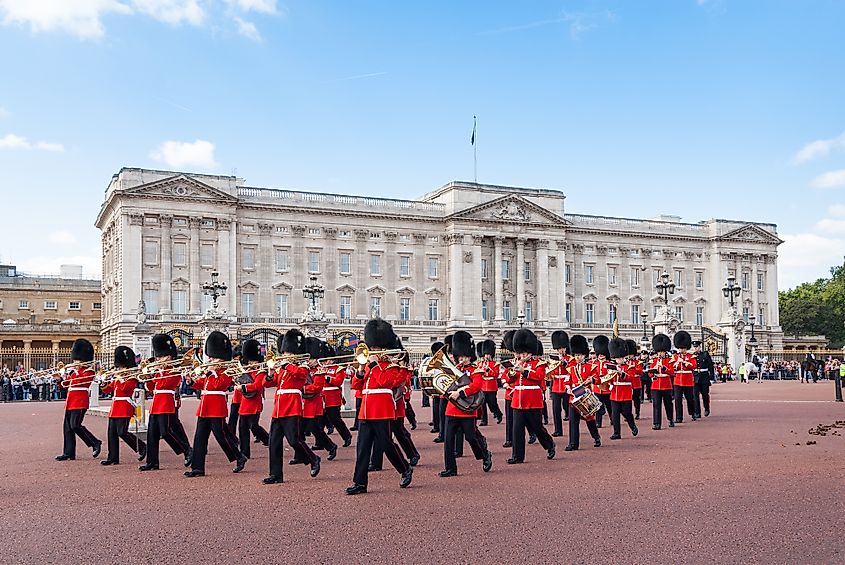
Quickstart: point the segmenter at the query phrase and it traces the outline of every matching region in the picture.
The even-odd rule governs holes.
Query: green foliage
[[[793,289],[779,292],[780,322],[785,334],[818,335],[825,335],[830,342],[830,347],[837,348],[845,344],[845,262],[843,265],[830,268],[831,277],[819,279],[812,283],[805,283]]]

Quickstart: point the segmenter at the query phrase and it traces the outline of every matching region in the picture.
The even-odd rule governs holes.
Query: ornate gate
[[[238,339],[241,343],[247,339],[254,339],[258,341],[263,345],[265,349],[276,346],[278,340],[282,335],[281,331],[271,328],[258,328],[242,335],[239,334]]]
[[[329,342],[336,350],[337,355],[346,355],[354,353],[360,339],[358,333],[351,331],[338,331],[333,334],[329,340]]]
[[[705,326],[701,326],[701,338],[704,350],[710,353],[714,363],[723,364],[728,363],[728,337]]]
[[[191,347],[200,347],[203,345],[201,341],[194,337],[193,333],[184,329],[176,328],[165,332],[168,335],[172,337],[180,355],[184,355]]]

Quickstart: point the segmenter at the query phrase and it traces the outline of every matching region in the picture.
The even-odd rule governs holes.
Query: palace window
[[[746,272],[742,272],[740,282],[741,280],[741,286],[742,290],[749,290],[749,279],[750,273]]]
[[[438,278],[439,259],[436,257],[428,257],[428,278]]]
[[[242,250],[242,268],[245,270],[254,270],[255,266],[255,248],[251,247],[243,247]]]
[[[284,272],[288,271],[289,258],[288,251],[283,249],[275,249],[275,268],[276,272]]]
[[[682,322],[684,321],[684,307],[679,305],[675,307],[675,318]]]
[[[177,242],[173,244],[173,266],[178,267],[183,267],[187,266],[187,243],[181,242]]]
[[[347,252],[341,252],[339,256],[339,270],[340,274],[347,275],[351,274],[351,253]]]
[[[525,304],[525,309],[524,313],[526,322],[530,322],[533,321],[533,305],[531,301],[527,301]]]
[[[696,306],[696,320],[695,322],[697,326],[703,326],[704,324],[704,307],[702,306]]]
[[[214,263],[214,244],[200,244],[200,263],[201,267],[208,268],[213,267]]]
[[[488,263],[487,259],[483,258],[480,260],[481,272],[481,276],[482,280],[486,280],[488,277]]]
[[[187,219],[185,218],[174,218],[173,223],[174,226],[183,227],[187,225]]]
[[[510,278],[510,260],[508,259],[503,259],[502,262],[502,279],[505,280],[509,280]]]
[[[676,288],[683,288],[683,271],[677,268],[674,272],[674,276]]]
[[[349,320],[352,316],[352,297],[348,295],[344,295],[340,297],[340,318],[344,320]]]
[[[434,320],[439,320],[439,299],[429,299],[428,304],[428,319],[433,321]]]
[[[631,275],[630,279],[632,288],[638,288],[640,285],[640,275],[641,271],[640,267],[631,267]]]
[[[320,273],[320,253],[317,251],[309,251],[309,273]]]
[[[44,302],[44,309],[47,310],[56,310],[57,308],[57,301],[55,300],[48,300]]]
[[[29,309],[29,304],[28,300],[19,300],[19,304],[18,308],[21,309]]]
[[[411,302],[411,298],[400,298],[400,320],[410,320]]]
[[[511,320],[511,305],[509,300],[505,300],[504,302],[503,300],[503,317],[506,321],[510,322]]]
[[[615,304],[609,304],[609,312],[608,323],[612,324],[616,321],[617,317],[617,305]]]
[[[703,289],[704,273],[701,271],[696,271],[695,274],[695,287],[698,291],[699,290]]]
[[[381,297],[373,296],[375,297],[371,297],[371,318],[377,318],[381,317]]]
[[[81,303],[78,301],[70,301],[68,307],[69,310],[81,310]]]
[[[203,294],[201,297],[201,311],[203,314],[207,312],[211,309],[213,302],[212,297],[208,295]]]
[[[612,266],[608,268],[608,286],[617,286],[617,267]]]
[[[202,228],[214,229],[216,226],[216,221],[213,219],[203,219],[201,223]]]
[[[489,320],[488,301],[489,300],[483,299],[482,300],[482,319],[485,320]]]
[[[401,255],[400,260],[399,271],[400,277],[410,277],[410,256],[406,255]]]
[[[594,323],[594,303],[585,303],[585,317],[586,323],[590,324]]]
[[[566,303],[565,306],[565,319],[567,323],[571,323],[571,303]]]
[[[172,290],[171,299],[172,303],[171,308],[172,313],[177,314],[187,314],[188,308],[188,295],[186,290],[176,290]]]
[[[637,325],[641,323],[640,310],[640,304],[631,304],[631,323]]]
[[[377,254],[370,254],[370,272],[371,276],[381,276],[380,264],[380,260],[381,256]]]
[[[759,291],[763,291],[765,282],[764,275],[763,273],[757,273],[757,290]]]
[[[760,305],[756,322],[758,326],[765,326],[766,324],[765,313],[766,309],[766,305]]]
[[[289,294],[276,294],[276,312],[278,317],[285,318],[289,316]]]
[[[159,264],[159,240],[149,239],[144,240],[143,249],[143,257],[144,265],[149,266],[154,266]]]
[[[531,279],[531,263],[526,261],[525,263],[524,261],[523,272],[524,280],[526,281],[530,281]]]
[[[744,321],[747,323],[749,322],[749,317],[750,313],[748,307],[743,307],[742,312],[742,316]]]
[[[242,307],[241,316],[249,318],[255,316],[255,294],[251,292],[242,292]]]
[[[309,228],[309,235],[315,235],[313,236],[320,235],[321,233],[321,229],[319,228]]]
[[[102,303],[98,302],[94,302],[92,305],[92,309],[95,310],[102,310]]]
[[[147,314],[158,314],[159,310],[159,291],[156,289],[144,289],[143,294],[143,298],[145,305]]]
[[[585,284],[594,284],[594,265],[585,265]]]
[[[572,280],[572,265],[568,263],[565,266],[565,283],[567,284],[571,284]]]

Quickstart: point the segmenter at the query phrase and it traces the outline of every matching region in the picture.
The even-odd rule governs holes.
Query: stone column
[[[28,371],[31,366],[32,361],[31,358],[31,346],[32,340],[25,339],[23,342],[23,361],[24,369]]]
[[[517,315],[525,314],[525,279],[523,270],[524,266],[524,260],[525,256],[524,249],[526,240],[523,238],[517,238],[516,243],[517,252],[516,253],[516,268],[512,268],[512,276],[516,277],[517,307]]]
[[[551,293],[556,297],[552,300],[556,301],[555,316],[562,322],[566,323],[565,316],[566,290],[567,291],[565,274],[566,272],[566,244],[565,240],[556,240],[556,249],[555,254],[558,273],[558,283],[556,287],[551,289]],[[572,305],[573,313],[574,318],[574,305]]]
[[[494,255],[492,273],[493,279],[495,310],[495,322],[504,322],[503,307],[503,290],[502,267],[502,246],[504,238],[500,236],[494,236]]]
[[[240,282],[238,277],[239,269],[237,234],[237,222],[233,220],[229,231],[228,262],[228,270],[229,281],[220,281],[226,283],[228,287],[227,295],[229,306],[227,316],[237,316],[239,312],[238,299],[238,286]]]
[[[259,253],[259,259],[257,267],[257,282],[259,286],[257,299],[256,310],[258,316],[265,317],[273,316],[272,279],[274,268],[273,248],[271,236],[274,225],[267,223],[258,223],[260,235],[258,251]]]
[[[230,220],[225,219],[217,221],[217,235],[218,239],[217,244],[217,255],[215,267],[221,278],[221,282],[225,283],[229,289],[227,292],[233,294],[236,292],[236,288],[232,280],[227,280],[231,276],[230,265],[230,247],[231,241],[230,230],[236,229]],[[225,297],[219,301],[219,308],[226,309],[228,314],[233,314],[227,306],[228,302]],[[202,312],[203,316],[206,313]]]
[[[142,251],[143,247],[142,228],[144,218],[142,214],[129,214],[123,216],[124,234],[121,249],[121,260],[120,267],[112,273],[115,283],[123,283],[118,286],[113,287],[112,292],[120,292],[122,300],[119,305],[119,313],[112,312],[110,317],[122,319],[135,313],[142,296],[143,266]]]
[[[448,244],[449,256],[449,322],[456,322],[463,319],[462,313],[463,293],[463,251],[462,247],[463,234],[452,233],[444,236],[444,243]]]
[[[353,319],[362,314],[366,319],[370,319],[370,311],[369,296],[366,290],[369,277],[369,255],[366,243],[369,239],[369,231],[364,229],[354,230],[356,243],[354,252],[357,259],[357,266],[355,269],[356,292],[353,301],[352,315]]]
[[[200,314],[202,299],[200,275],[200,230],[201,218],[191,217],[189,220],[190,232],[189,265],[190,294],[189,303],[190,306],[189,313],[194,314]]]
[[[386,294],[383,298],[382,311],[382,317],[399,320],[399,300],[394,290],[403,285],[407,282],[399,277],[399,259],[396,250],[396,241],[399,233],[392,231],[385,231],[383,235],[385,242],[385,252],[383,269],[382,274],[382,284],[387,290]]]
[[[428,260],[426,253],[426,234],[413,234],[414,243],[415,271],[415,275],[414,279],[416,286],[416,293],[412,299],[411,320],[427,320],[427,298],[425,294],[429,284],[427,276]]]
[[[539,239],[536,244],[536,258],[535,277],[536,293],[537,297],[536,314],[537,320],[544,322],[549,322],[549,281],[554,280],[549,264],[548,250],[549,244],[549,240]]]
[[[160,310],[161,314],[167,314],[171,313],[171,282],[172,278],[171,267],[171,257],[172,245],[171,234],[172,216],[167,215],[163,215],[159,217],[161,238],[160,243],[160,290],[159,294]]]
[[[467,282],[468,294],[464,295],[472,302],[471,314],[471,318],[479,323],[483,321],[482,314],[482,273],[481,266],[483,235],[472,235],[472,260],[471,279]]]
[[[768,315],[767,324],[774,327],[779,326],[778,293],[777,279],[776,256],[772,255],[766,257],[766,266],[765,270],[766,284],[766,292]]]

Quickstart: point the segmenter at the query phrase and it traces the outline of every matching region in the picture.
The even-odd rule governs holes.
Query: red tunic
[[[494,360],[487,361],[483,361],[482,366],[484,370],[482,374],[482,391],[487,392],[496,392],[498,389],[498,384],[497,380],[501,371],[500,364]]]
[[[619,367],[616,377],[611,385],[610,396],[610,400],[621,402],[631,401],[633,396],[633,385],[629,375],[636,369],[627,363],[622,363]]]
[[[598,394],[606,395],[610,394],[610,385],[600,385],[600,377],[606,376],[608,372],[608,368],[607,366],[608,362],[605,358],[593,360],[593,363],[596,369],[596,382],[593,386],[593,393]]]
[[[404,376],[404,381],[402,387],[398,387],[402,390],[394,389],[395,413],[396,419],[404,418],[406,415],[405,401],[410,399],[410,387],[412,374],[410,369],[401,366],[400,370]]]
[[[263,393],[266,382],[267,370],[254,370],[249,372],[254,382],[244,385],[248,393],[256,393],[250,398],[243,396],[238,387],[235,387],[235,396],[239,396],[241,400],[239,404],[238,411],[239,415],[249,415],[261,413],[263,409]],[[235,404],[233,397],[232,404]]]
[[[535,409],[543,407],[543,386],[545,379],[545,363],[537,359],[532,359],[525,363],[526,367],[521,370],[517,370],[517,375],[512,379],[511,384],[514,389],[512,401],[512,407],[515,409]]]
[[[550,372],[546,374],[552,378],[551,392],[556,393],[562,393],[566,392],[567,382],[569,378],[568,371],[568,366],[572,359],[568,356],[563,356],[558,366]]]
[[[241,402],[243,398],[242,393],[241,393],[239,388],[235,386],[233,396],[231,402],[232,405],[239,405]]]
[[[343,403],[342,389],[343,383],[346,377],[346,370],[337,366],[331,366],[326,368],[326,383],[323,389],[323,394],[324,404],[326,408],[333,407],[340,407]]]
[[[694,387],[694,371],[697,367],[697,360],[695,355],[688,353],[678,353],[673,356],[672,361],[675,376],[674,383],[677,386]]]
[[[629,374],[629,379],[631,380],[633,389],[635,390],[642,389],[642,382],[641,378],[643,373],[643,367],[642,362],[638,359],[632,359],[628,364],[630,369]]]
[[[512,401],[514,390],[512,387],[510,380],[511,378],[510,372],[510,368],[506,367],[502,364],[500,364],[500,378],[503,384],[503,388],[505,389],[505,401]]]
[[[464,395],[468,397],[481,391],[484,383],[483,376],[485,371],[479,370],[470,373],[471,383],[466,386],[463,391]],[[448,403],[444,415],[461,418],[474,418],[478,417],[478,410],[470,412],[461,411],[452,401],[447,400]],[[473,367],[469,364],[458,368],[467,369],[465,373]]]
[[[589,361],[578,363],[574,361],[567,366],[566,392],[573,396],[572,389],[582,384],[587,382],[596,377],[596,368],[595,364]]]
[[[363,377],[355,376],[352,380],[351,385],[354,390],[360,391],[362,400],[359,415],[359,420],[366,420],[395,419],[395,406],[393,394],[393,389],[402,385],[405,377],[402,371],[396,366],[390,366],[390,362],[383,361],[378,363],[371,363],[366,366]]]
[[[672,390],[672,376],[674,372],[671,359],[668,357],[661,358],[655,357],[650,360],[649,365],[649,369],[657,369],[652,373],[652,390]]]
[[[154,394],[150,414],[172,414],[176,412],[176,406],[175,397],[182,383],[182,378],[180,373],[175,369],[170,368],[154,372],[155,380],[146,381],[145,385],[146,389]]]
[[[279,367],[272,376],[268,376],[265,382],[267,387],[276,387],[274,406],[272,418],[277,418],[293,416],[301,416],[303,412],[303,400],[302,393],[308,373],[308,369],[291,363],[287,363]]]
[[[232,378],[226,375],[222,367],[208,371],[204,376],[195,379],[192,388],[201,392],[200,402],[197,409],[196,416],[206,418],[224,418],[229,415],[226,392],[232,385]]]
[[[124,381],[113,380],[104,386],[101,391],[107,394],[113,394],[112,403],[109,413],[109,418],[131,418],[135,412],[135,406],[133,400],[133,393],[137,386],[138,382],[135,378]]]
[[[89,406],[89,392],[90,386],[94,379],[95,372],[92,368],[84,367],[77,370],[72,370],[66,378],[69,383],[66,387],[68,390],[65,406],[66,410],[87,410]]]
[[[304,399],[303,402],[303,418],[315,418],[323,415],[324,409],[322,391],[325,384],[325,375],[318,367],[312,371],[312,378],[310,384],[305,384],[303,388]]]

